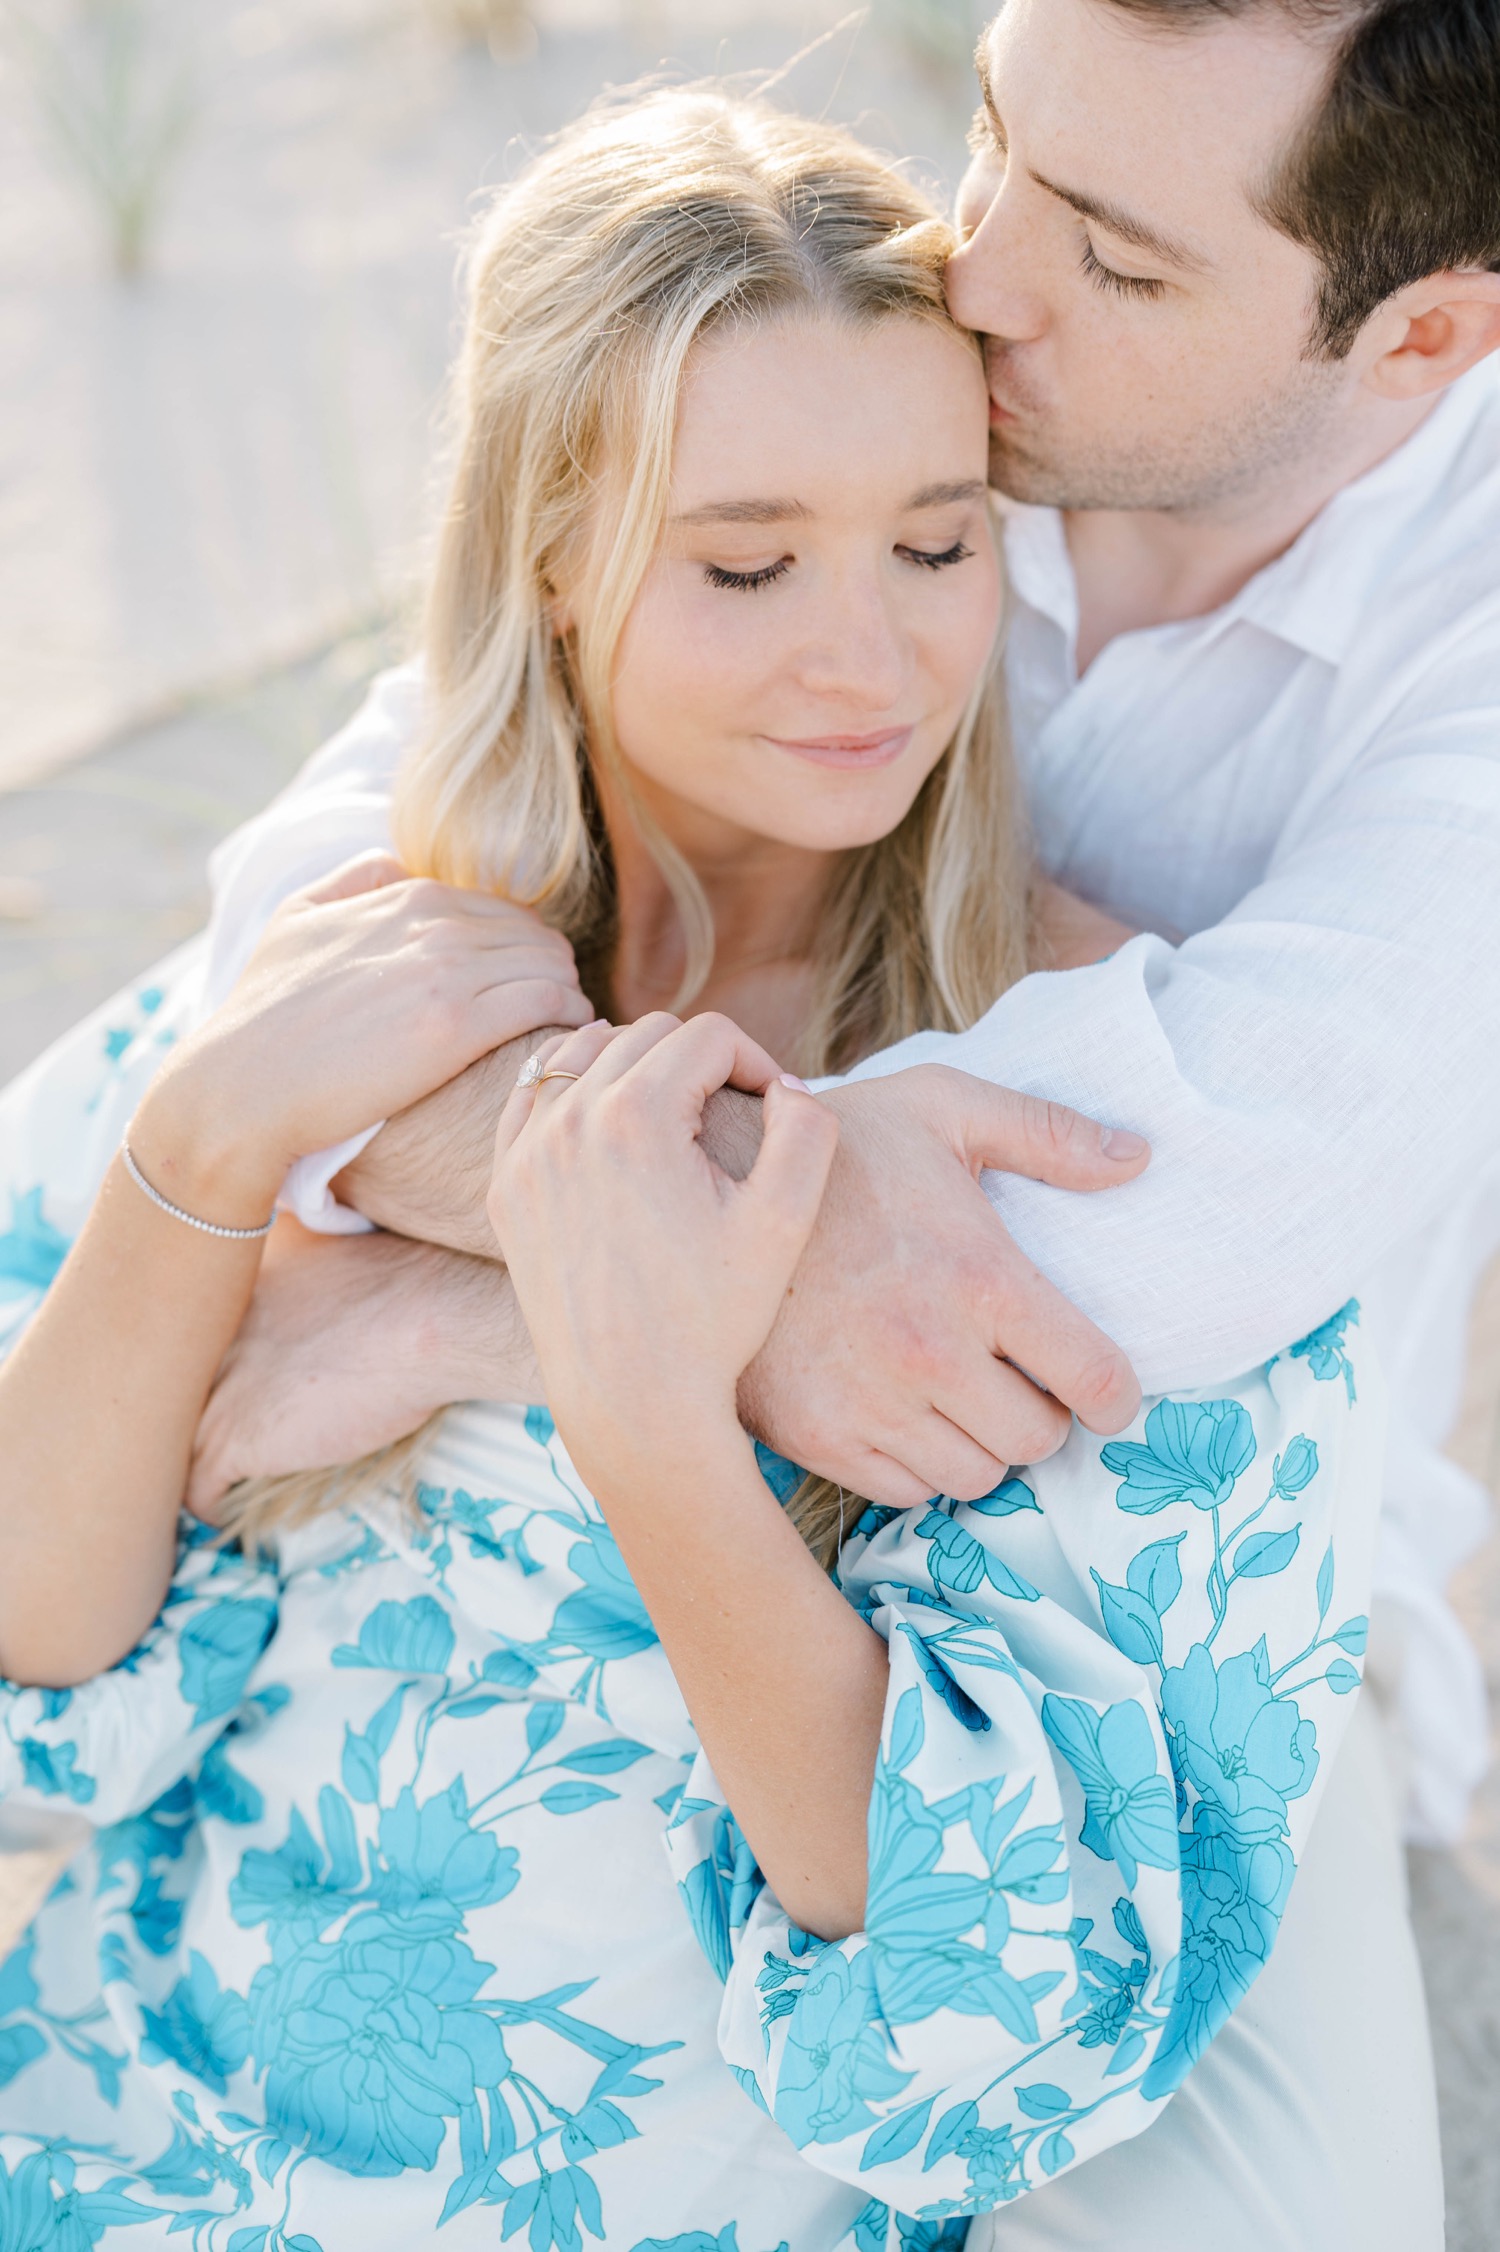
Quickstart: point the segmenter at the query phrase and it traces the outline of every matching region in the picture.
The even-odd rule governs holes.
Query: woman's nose
[[[913,655],[909,637],[879,584],[842,587],[825,605],[815,633],[805,644],[800,668],[805,686],[820,696],[837,698],[851,710],[885,715],[897,711],[911,675]]]

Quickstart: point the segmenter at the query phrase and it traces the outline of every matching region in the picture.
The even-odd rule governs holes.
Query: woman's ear
[[[1396,293],[1373,318],[1371,342],[1377,347],[1363,379],[1379,396],[1394,400],[1412,400],[1447,386],[1500,346],[1500,273],[1479,269],[1437,273]]]

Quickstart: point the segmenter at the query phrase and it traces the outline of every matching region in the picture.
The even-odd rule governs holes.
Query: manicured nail
[[[1106,1157],[1117,1162],[1132,1161],[1146,1151],[1149,1146],[1145,1138],[1129,1130],[1116,1128],[1107,1128],[1101,1134],[1101,1150]]]
[[[795,1075],[788,1073],[781,1073],[779,1079],[781,1084],[795,1091],[806,1092],[810,1091],[805,1081]]]

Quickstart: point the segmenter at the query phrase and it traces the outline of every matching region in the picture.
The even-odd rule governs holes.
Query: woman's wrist
[[[169,1069],[145,1095],[128,1130],[127,1141],[138,1168],[158,1194],[194,1217],[215,1225],[233,1228],[258,1227],[271,1214],[286,1171],[286,1156],[245,1122],[234,1103],[200,1081],[190,1065],[180,1070]]]

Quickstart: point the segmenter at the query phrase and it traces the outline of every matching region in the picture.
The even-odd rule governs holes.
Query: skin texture
[[[948,294],[955,316],[984,334],[994,417],[990,474],[1003,492],[1064,508],[1081,601],[1080,670],[1119,632],[1208,612],[1293,541],[1337,490],[1373,466],[1416,429],[1444,387],[1500,342],[1500,276],[1440,273],[1399,292],[1370,319],[1345,360],[1330,363],[1310,350],[1319,269],[1312,255],[1276,229],[1259,209],[1263,188],[1320,97],[1332,59],[1330,43],[1273,6],[1175,31],[1094,0],[1008,0],[982,42],[975,156],[957,205],[964,243],[949,265]]]

